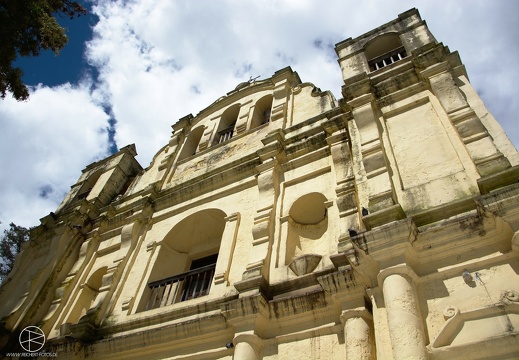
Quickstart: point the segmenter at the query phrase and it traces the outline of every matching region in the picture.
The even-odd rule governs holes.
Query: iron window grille
[[[232,125],[225,129],[218,132],[218,139],[217,143],[219,144],[224,142],[232,138],[234,131],[235,123],[232,124]]]
[[[375,71],[392,64],[400,60],[401,60],[407,56],[404,47],[400,47],[368,61],[369,66],[371,71]]]

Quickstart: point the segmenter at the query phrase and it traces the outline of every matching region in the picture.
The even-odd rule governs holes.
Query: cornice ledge
[[[234,300],[228,301],[220,305],[220,308],[225,317],[227,322],[237,328],[254,322],[258,317],[269,318],[268,301],[260,292],[251,296],[242,297]]]
[[[355,270],[350,266],[344,266],[335,272],[317,277],[317,280],[322,289],[328,294],[348,293],[352,295],[360,293],[364,294],[365,287],[369,285],[361,274]]]
[[[447,60],[430,66],[420,72],[420,76],[421,75],[423,79],[429,79],[440,74],[450,71],[450,66]]]
[[[382,268],[398,263],[406,262],[405,260],[408,256],[410,252],[415,253],[411,244],[415,241],[418,235],[418,228],[412,219],[406,217],[406,219],[383,225],[372,230],[358,235],[351,240],[368,255],[373,260]]]
[[[347,102],[347,104],[353,108],[356,108],[367,104],[371,102],[375,99],[374,95],[371,93],[367,93],[356,97],[353,99]]]

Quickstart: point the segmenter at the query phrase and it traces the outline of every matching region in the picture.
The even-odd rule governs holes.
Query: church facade
[[[0,290],[0,344],[4,352],[37,351],[22,346],[24,330],[34,326],[46,336],[39,352],[52,352],[65,359],[347,359],[519,359],[519,154],[472,87],[460,57],[434,38],[416,9],[412,9],[362,36],[337,43],[338,71],[344,82],[340,99],[302,80],[290,67],[279,70],[269,78],[241,84],[196,115],[189,115],[174,123],[171,138],[144,170],[135,159],[136,147],[130,144],[108,158],[88,165],[56,211],[41,219]]]

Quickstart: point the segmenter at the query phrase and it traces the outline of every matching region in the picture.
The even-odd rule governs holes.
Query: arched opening
[[[78,323],[79,319],[86,314],[88,310],[92,307],[102,285],[102,280],[103,276],[107,273],[107,267],[101,267],[93,273],[83,285],[76,303],[68,318],[67,323],[73,324]]]
[[[365,47],[365,54],[370,70],[375,71],[384,67],[392,64],[402,59],[407,56],[405,49],[397,33],[389,33],[388,34],[384,34],[370,41]]]
[[[287,238],[285,264],[288,265],[296,258],[308,254],[323,254],[327,252],[328,242],[316,241],[323,238],[328,229],[328,223],[327,208],[325,203],[327,200],[323,194],[315,192],[304,195],[296,200],[289,209],[288,234]]]
[[[224,111],[221,118],[214,141],[215,145],[226,141],[232,138],[234,131],[235,126],[238,116],[240,108],[240,104],[235,104]]]
[[[266,95],[256,102],[255,108],[254,110],[250,128],[253,129],[264,124],[268,123],[270,120],[271,111],[272,103],[273,98],[272,95]]]
[[[225,219],[226,215],[223,211],[216,209],[209,209],[198,212],[187,217],[174,226],[161,243],[160,250],[150,275],[147,288],[139,306],[139,311],[157,308],[200,297],[209,294],[213,279],[221,241],[226,222]]]
[[[179,155],[178,161],[180,161],[191,156],[195,154],[200,141],[204,131],[204,126],[199,126],[192,130],[187,137],[182,149]]]
[[[97,171],[90,175],[85,181],[78,192],[76,196],[76,200],[79,200],[86,199],[95,185],[102,173],[101,169]]]

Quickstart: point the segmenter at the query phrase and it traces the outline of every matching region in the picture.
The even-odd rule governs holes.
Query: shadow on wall
[[[209,209],[200,211],[188,216],[175,225],[160,243],[157,256],[148,280],[148,285],[142,295],[137,311],[143,311],[187,300],[207,294],[212,280],[224,229],[226,222],[226,215],[223,211],[216,209]],[[192,290],[193,296],[184,295],[188,288]],[[194,282],[200,285],[195,289]]]
[[[79,322],[80,318],[87,314],[88,310],[92,307],[102,285],[102,281],[103,277],[107,272],[107,267],[102,267],[95,271],[89,278],[87,282],[83,284],[81,289],[80,294],[75,305],[68,318],[67,323],[75,324]]]
[[[289,213],[287,243],[285,265],[289,264],[297,257],[307,254],[318,254],[323,255],[328,253],[328,241],[318,241],[324,237],[328,229],[328,221],[327,210],[325,204],[327,200],[323,194],[319,193],[309,193],[297,199],[291,207]]]

